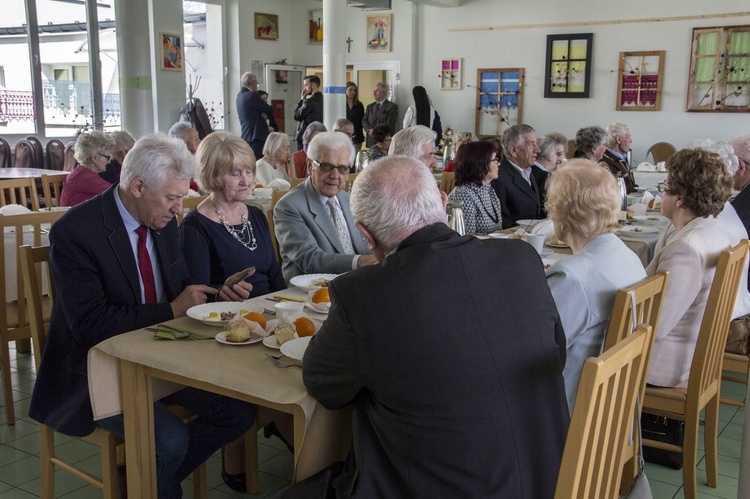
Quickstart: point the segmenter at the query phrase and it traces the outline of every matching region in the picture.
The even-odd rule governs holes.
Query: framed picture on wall
[[[593,33],[558,35],[547,35],[547,41],[544,98],[588,98],[590,93],[590,86],[591,66],[593,47]]]
[[[172,70],[181,71],[183,68],[182,35],[169,33],[160,33],[161,43],[161,69],[166,70]]]
[[[309,31],[308,44],[322,44],[323,38],[323,13],[322,9],[312,9],[308,11],[308,17]]]
[[[620,52],[618,75],[618,85],[616,107],[617,111],[659,111],[661,107],[661,98],[662,90],[664,57],[665,51],[642,51],[638,52]]]
[[[392,14],[378,14],[376,15],[368,15],[366,18],[366,52],[391,52],[392,48],[391,32]]]
[[[279,40],[278,23],[278,15],[258,13],[254,13],[255,23],[255,39],[270,40]]]

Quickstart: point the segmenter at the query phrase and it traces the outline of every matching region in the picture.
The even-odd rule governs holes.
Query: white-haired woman
[[[93,197],[109,188],[111,184],[98,175],[105,171],[108,163],[112,160],[112,152],[116,144],[115,139],[102,131],[92,131],[78,137],[75,147],[75,159],[80,163],[66,178],[65,187],[61,193],[60,206],[75,206]]]
[[[286,134],[275,132],[271,132],[266,140],[263,150],[264,156],[256,163],[256,182],[265,186],[275,179],[281,179],[289,181],[289,177],[286,170],[290,159],[290,143]]]
[[[549,179],[546,207],[557,237],[571,245],[573,256],[558,262],[547,270],[547,280],[560,315],[566,337],[567,355],[563,374],[569,409],[572,412],[581,371],[585,360],[601,353],[615,295],[617,290],[630,286],[646,277],[643,266],[637,255],[612,233],[619,228],[618,219],[621,198],[616,180],[609,172],[590,160],[573,159]]]

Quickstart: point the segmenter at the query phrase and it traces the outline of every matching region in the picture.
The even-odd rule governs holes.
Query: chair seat
[[[687,401],[687,388],[680,388],[660,387],[646,386],[646,396],[650,395],[673,400],[685,402]]]
[[[18,328],[18,304],[17,300],[12,302],[6,303],[6,312],[8,327],[13,329]],[[46,324],[49,322],[52,304],[50,297],[45,295],[42,298],[43,316]],[[29,332],[29,338],[32,336]]]

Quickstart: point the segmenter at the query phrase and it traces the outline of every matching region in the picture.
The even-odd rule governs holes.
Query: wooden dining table
[[[308,477],[334,462],[343,460],[351,445],[351,413],[349,409],[331,411],[319,404],[305,389],[300,367],[281,368],[274,366],[265,355],[279,352],[260,343],[248,345],[226,345],[213,340],[154,340],[154,333],[141,329],[110,338],[90,350],[88,360],[89,388],[95,420],[122,413],[124,417],[128,493],[130,498],[156,498],[156,482],[154,438],[153,401],[186,386],[202,389],[291,414],[294,420],[295,482]],[[223,330],[183,316],[165,323],[171,326],[213,336]],[[264,297],[257,297],[244,303],[244,308],[262,311],[263,307],[273,309],[273,303]],[[306,295],[298,290],[286,290],[285,295],[302,299]]]
[[[62,173],[65,174],[70,173],[63,171],[33,168],[0,168],[0,180],[29,178],[41,179],[41,176],[47,174],[58,174]]]

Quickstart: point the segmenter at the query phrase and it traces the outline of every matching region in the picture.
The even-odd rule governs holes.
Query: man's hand
[[[372,255],[361,255],[357,260],[357,268],[360,268],[364,266],[376,264],[378,263],[378,260],[376,256],[371,254]]]
[[[218,299],[222,301],[243,301],[247,299],[253,287],[253,285],[243,280],[255,273],[255,267],[249,267],[227,278],[224,284],[219,290]]]
[[[214,295],[218,292],[215,288],[205,285],[188,285],[177,297],[174,301],[170,303],[174,318],[185,316],[188,309],[196,305],[205,303],[208,295]]]

